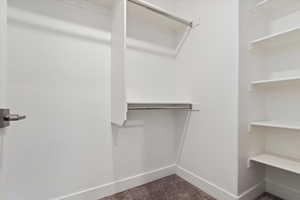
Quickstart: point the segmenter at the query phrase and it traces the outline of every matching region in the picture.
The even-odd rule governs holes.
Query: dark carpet
[[[210,196],[196,187],[179,177],[175,175],[172,175],[150,183],[128,190],[124,192],[119,193],[112,196],[101,199],[102,200],[217,200]],[[283,200],[278,198],[266,193],[255,200]]]

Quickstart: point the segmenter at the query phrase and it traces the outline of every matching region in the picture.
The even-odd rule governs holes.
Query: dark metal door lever
[[[4,116],[4,121],[17,121],[25,119],[27,117],[25,115],[11,114],[10,115]]]
[[[11,121],[17,121],[25,119],[26,117],[25,115],[11,114],[10,115],[10,110],[8,109],[1,109],[0,107],[0,128],[5,128],[9,126]]]

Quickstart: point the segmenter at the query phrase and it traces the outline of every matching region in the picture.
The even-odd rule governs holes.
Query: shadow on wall
[[[117,181],[130,178],[136,176],[155,170],[167,167],[176,164],[180,158],[188,124],[189,124],[190,112],[174,111],[128,111],[128,119],[124,127],[112,126],[113,141],[114,147],[113,146],[114,172],[114,181]],[[116,191],[122,191],[122,187],[121,184],[116,186]]]

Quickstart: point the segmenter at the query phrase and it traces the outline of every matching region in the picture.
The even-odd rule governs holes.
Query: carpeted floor
[[[118,194],[108,197],[101,199],[102,200],[217,200],[214,198],[209,196],[209,195],[190,184],[176,175],[172,175],[156,181],[140,186]],[[283,200],[273,196],[269,194],[265,194],[255,200]]]
[[[259,196],[256,200],[285,200],[280,198],[279,198],[273,195],[267,193],[263,194],[260,198]]]

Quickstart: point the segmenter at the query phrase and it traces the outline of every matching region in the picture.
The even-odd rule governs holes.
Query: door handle
[[[9,126],[11,121],[17,121],[25,119],[26,117],[25,115],[11,114],[10,115],[10,110],[8,109],[1,109],[0,107],[0,128],[5,128]]]
[[[12,114],[8,114],[10,115],[4,116],[4,119],[3,117],[4,121],[17,121],[25,119],[27,117],[24,115]]]

